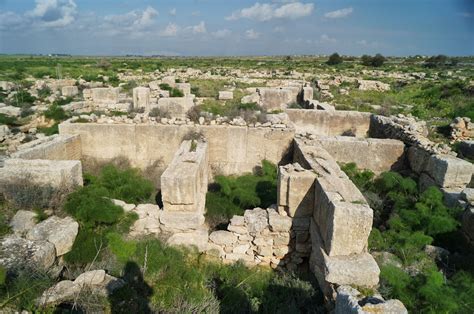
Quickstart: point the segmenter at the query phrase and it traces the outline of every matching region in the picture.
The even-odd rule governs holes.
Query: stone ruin
[[[3,185],[22,174],[41,184],[82,186],[82,164],[92,160],[106,161],[125,156],[135,167],[161,174],[158,186],[161,191],[162,207],[154,204],[127,204],[120,200],[112,200],[126,211],[135,211],[139,218],[131,228],[131,236],[165,235],[169,245],[193,245],[201,252],[218,257],[224,262],[242,260],[249,265],[269,265],[274,268],[295,269],[307,261],[327,299],[335,300],[336,312],[341,313],[350,308],[353,312],[372,311],[404,313],[405,309],[397,300],[381,301],[377,304],[361,304],[358,299],[358,292],[351,287],[377,287],[380,269],[367,248],[368,237],[372,227],[373,212],[362,194],[340,168],[338,163],[354,162],[377,173],[389,170],[407,170],[419,175],[422,188],[434,185],[440,187],[450,201],[466,207],[463,229],[474,240],[472,184],[473,164],[456,157],[444,147],[434,144],[426,138],[423,126],[405,117],[384,117],[366,113],[325,109],[312,100],[312,91],[305,86],[281,88],[275,92],[270,89],[256,89],[253,98],[266,104],[267,109],[277,109],[299,97],[312,104],[314,109],[285,109],[285,113],[275,116],[276,122],[265,124],[236,123],[223,120],[219,123],[205,121],[199,122],[171,123],[167,120],[122,120],[105,118],[86,123],[67,121],[59,125],[60,135],[28,143],[5,161],[0,170],[0,179]],[[247,209],[243,216],[234,216],[225,229],[210,232],[205,222],[205,197],[208,185],[216,174],[235,174],[252,171],[264,158],[279,165],[277,204],[269,208]],[[154,101],[153,83],[149,88],[137,87],[133,92],[133,107],[146,109],[187,106],[190,95],[189,85],[176,85],[185,92],[180,105],[159,99]],[[120,103],[120,95],[117,90],[92,89],[90,95],[96,104]],[[183,140],[189,133],[199,133],[198,138]],[[230,94],[222,93],[222,98],[230,98]]]

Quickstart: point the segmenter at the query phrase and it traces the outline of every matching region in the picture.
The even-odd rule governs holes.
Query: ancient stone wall
[[[370,113],[366,113],[353,111],[335,111],[319,110],[297,109],[286,109],[285,111],[294,125],[297,132],[306,132],[318,135],[332,136],[343,135],[353,135],[357,137],[366,137],[369,129],[370,121]]]
[[[344,163],[354,162],[361,169],[368,169],[378,174],[385,171],[394,170],[400,170],[406,168],[405,148],[405,144],[399,140],[385,139],[359,138],[343,136],[322,136],[315,138],[321,145],[337,162]]]
[[[163,171],[167,165],[169,165],[180,145],[185,135],[194,132],[202,133],[209,143],[209,161],[211,174],[219,173],[225,175],[251,172],[255,167],[260,165],[262,160],[265,159],[278,164],[290,149],[294,135],[294,130],[289,128],[281,129],[265,127],[257,128],[233,126],[166,125],[152,124],[109,124],[87,123],[70,123],[66,122],[59,125],[60,134],[81,135],[82,157],[104,161],[123,156],[129,159],[134,166],[144,169],[160,160]]]
[[[340,169],[336,162],[317,140],[312,140],[296,138],[294,148],[294,161],[311,170],[317,175],[314,186],[314,210],[311,218],[310,233],[312,247],[310,261],[310,266],[317,279],[324,294],[329,297],[334,296],[336,287],[342,285],[352,285],[370,287],[377,285],[379,278],[379,269],[374,259],[367,251],[367,241],[372,227],[373,211],[368,205],[364,197],[347,176]]]
[[[28,159],[62,160],[80,160],[82,155],[81,150],[81,141],[79,135],[54,135],[52,136],[43,138],[21,145],[18,151],[12,154],[11,158]]]
[[[77,160],[38,160],[16,159],[6,159],[4,163],[4,167],[0,168],[0,185],[13,183],[19,179],[25,179],[32,183],[40,185],[49,186],[56,188],[72,188],[83,185],[82,170],[81,162]]]

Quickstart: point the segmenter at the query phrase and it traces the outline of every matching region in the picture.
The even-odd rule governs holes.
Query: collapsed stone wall
[[[207,139],[209,147],[209,160],[211,175],[218,173],[226,175],[250,172],[265,159],[278,164],[290,149],[294,135],[294,129],[290,128],[246,127],[223,125],[178,125],[142,124],[109,124],[87,123],[66,123],[60,124],[59,129],[60,134],[80,135],[81,141],[82,155],[84,159],[94,159],[107,162],[116,157],[125,157],[129,159],[132,165],[144,169],[160,160],[162,171],[171,162],[185,135],[191,132],[201,133]]]
[[[285,111],[295,126],[296,132],[301,133],[308,132],[317,135],[333,136],[342,135],[351,135],[357,137],[366,137],[369,130],[371,113],[352,111],[313,110],[303,109],[286,109]]]

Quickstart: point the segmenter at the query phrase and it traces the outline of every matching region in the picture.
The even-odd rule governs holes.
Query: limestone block
[[[359,291],[349,286],[340,286],[337,290],[337,295],[335,305],[335,314],[367,314],[371,313],[390,314],[409,314],[403,303],[395,299],[385,301],[384,299],[379,296],[364,297]]]
[[[186,118],[186,113],[194,106],[194,102],[192,97],[186,96],[184,97],[177,97],[163,98],[159,98],[156,107],[163,111],[168,113],[172,118]],[[152,106],[153,107],[156,105]]]
[[[175,87],[176,85],[176,77],[174,76],[165,76],[167,77],[163,77],[161,80],[162,83],[167,84],[172,87]]]
[[[271,230],[275,232],[286,232],[290,230],[292,225],[292,220],[291,218],[287,216],[283,216],[274,211],[273,212],[269,212],[268,219],[270,227],[270,231]]]
[[[80,285],[97,285],[101,283],[105,280],[106,272],[103,270],[91,270],[93,271],[88,271],[79,275],[74,281],[75,284]]]
[[[368,169],[378,174],[382,172],[396,169],[400,169],[404,167],[404,158],[405,144],[401,141],[390,139],[371,139],[359,138],[348,136],[320,136],[317,139],[321,145],[337,162],[344,163],[354,162],[361,169]]]
[[[220,100],[232,100],[233,98],[233,92],[231,91],[219,91],[218,98]]]
[[[46,270],[52,266],[56,257],[55,250],[55,246],[51,243],[47,241],[33,241],[22,238],[17,235],[10,235],[3,238],[0,242],[0,265],[1,265],[8,269],[23,266],[37,267]]]
[[[250,248],[250,244],[243,244],[235,247],[232,251],[232,253],[237,254],[245,254]]]
[[[256,92],[251,93],[253,94],[247,95],[242,97],[241,102],[243,104],[255,103],[259,103],[260,101],[260,97],[258,93]]]
[[[296,97],[293,97],[293,93],[291,89],[275,88],[263,87],[258,89],[258,94],[259,92],[260,98],[261,106],[269,111],[274,110],[280,110],[286,108],[286,106],[292,102],[296,102]]]
[[[244,213],[244,218],[247,225],[247,228],[250,234],[253,234],[258,233],[264,230],[268,225],[268,214],[266,210],[260,208],[256,208],[252,210],[246,210]]]
[[[284,206],[287,210],[289,217],[307,217],[312,215],[314,208],[314,185],[316,174],[312,171],[303,169],[296,171],[292,165],[279,166],[278,183],[278,202],[280,206]]]
[[[303,101],[308,101],[313,99],[313,88],[309,86],[305,86],[307,87],[303,87]]]
[[[41,185],[50,186],[57,188],[72,188],[83,185],[82,170],[81,161],[61,161],[39,160],[9,159],[4,160],[4,167],[0,169],[0,182],[4,184],[8,184],[8,182],[12,182],[18,179],[26,179],[33,183]]]
[[[430,158],[425,171],[430,175],[440,187],[465,187],[470,183],[473,171],[473,165],[469,162],[450,155],[432,155]]]
[[[189,96],[191,93],[191,84],[187,83],[176,83],[176,88],[182,91],[184,95],[185,96]]]
[[[230,223],[231,225],[238,226],[243,226],[245,222],[244,217],[244,216],[235,215],[231,218]]]
[[[17,234],[21,235],[27,232],[31,229],[36,225],[36,213],[31,211],[19,210],[14,216],[11,220],[9,225],[14,233]]]
[[[472,206],[474,206],[474,188],[466,188],[464,189],[463,189],[460,196],[461,196],[461,198],[467,202]]]
[[[11,82],[5,81],[0,81],[0,88],[6,91],[8,91],[14,88],[15,84]]]
[[[206,229],[196,230],[191,232],[179,233],[175,233],[167,240],[167,244],[173,246],[184,246],[197,247],[198,251],[203,252],[207,250],[208,246],[208,233]]]
[[[62,218],[62,219],[56,216],[52,216],[36,225],[30,230],[26,236],[27,239],[35,241],[48,241],[54,245],[56,250],[56,256],[61,256],[67,253],[71,250],[77,235],[78,234],[79,224],[70,217]]]
[[[8,116],[19,117],[21,113],[21,108],[12,106],[2,106],[4,107],[0,107],[0,114],[4,114]]]
[[[316,208],[314,218],[321,235],[324,249],[329,256],[356,254],[362,253],[366,248],[369,235],[372,227],[373,217],[373,211],[368,205],[355,202],[354,203],[341,201],[339,194],[325,192],[318,181],[316,185]]]
[[[77,160],[81,159],[82,155],[81,140],[79,135],[66,135],[60,134],[38,139],[34,141],[29,142],[18,147],[18,151],[12,154],[12,158],[27,159],[36,159],[59,160]]]
[[[464,158],[468,158],[472,160],[474,160],[474,140],[468,140],[460,142],[459,146],[459,150],[462,155]]]
[[[61,95],[65,97],[72,97],[78,95],[79,91],[77,86],[63,86],[61,90]]]
[[[165,211],[160,212],[160,222],[163,226],[161,227],[163,231],[169,232],[173,232],[177,230],[181,230],[198,229],[204,224],[205,218],[203,214],[198,212],[183,212]]]
[[[250,231],[244,226],[235,226],[231,224],[232,225],[229,225],[227,229],[232,232],[236,233],[237,234],[246,234]]]
[[[133,108],[144,108],[146,112],[150,110],[150,88],[144,87],[137,87],[133,89]]]
[[[161,180],[162,198],[164,207],[164,211],[187,211],[204,212],[205,204],[205,196],[207,192],[208,180],[208,146],[206,142],[192,140],[194,141],[184,141],[176,153],[171,163],[161,176]]]
[[[235,235],[231,232],[223,230],[217,230],[219,231],[215,231],[210,234],[209,239],[216,244],[221,245],[231,245],[237,242],[237,236]]]
[[[468,207],[464,212],[462,216],[462,229],[464,233],[471,242],[474,243],[474,207]]]
[[[112,199],[111,200],[114,204],[123,208],[124,212],[128,213],[136,208],[136,205],[132,204],[128,204],[122,200]],[[158,209],[159,211],[159,206]]]
[[[92,88],[91,91],[91,97],[93,102],[99,105],[104,105],[115,104],[119,102],[119,94],[120,88]]]

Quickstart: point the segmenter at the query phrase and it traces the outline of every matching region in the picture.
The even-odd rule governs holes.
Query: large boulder
[[[34,241],[22,238],[16,235],[11,235],[4,238],[0,241],[0,265],[4,266],[7,269],[13,269],[19,267],[30,267],[35,269],[38,268],[45,270],[49,269],[53,264],[56,257],[54,245],[47,241]]]
[[[56,256],[61,256],[67,253],[71,250],[77,235],[78,234],[79,224],[70,217],[62,218],[56,216],[52,216],[37,225],[27,233],[26,238],[35,241],[48,241],[54,245],[56,250]]]

